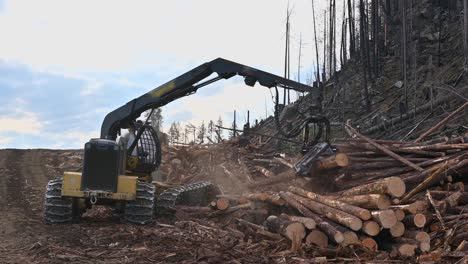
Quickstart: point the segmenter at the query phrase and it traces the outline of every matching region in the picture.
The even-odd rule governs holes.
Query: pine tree
[[[217,141],[218,143],[222,141],[222,132],[221,128],[218,128],[223,126],[223,121],[221,117],[221,115],[218,119],[217,124],[218,127],[216,131],[217,133]]]
[[[170,127],[169,131],[170,141],[171,143],[178,142],[180,135],[177,125],[175,122],[173,122]]]
[[[204,143],[204,138],[206,134],[206,128],[204,122],[204,120],[198,130],[197,139],[198,139],[200,144]]]
[[[186,124],[184,131],[184,143],[188,143],[189,141],[190,130]]]
[[[149,120],[150,121],[152,126],[155,130],[156,132],[160,133],[162,130],[163,119],[162,112],[161,108],[155,108]],[[145,117],[149,117],[148,116],[151,112],[151,110],[145,113]]]
[[[212,139],[213,141],[213,135],[215,128],[214,122],[211,119],[208,124],[208,135],[211,141]]]

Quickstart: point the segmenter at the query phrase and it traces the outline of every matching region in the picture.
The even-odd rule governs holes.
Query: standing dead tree
[[[284,77],[288,79],[289,79],[290,75],[290,17],[292,10],[289,9],[289,1],[288,3],[286,21],[285,43],[285,52],[284,73]],[[283,98],[283,105],[286,105],[286,97],[288,105],[290,102],[290,91],[286,89],[284,89]]]
[[[316,65],[316,79],[317,83],[320,83],[320,70],[319,63],[320,65],[318,51],[318,46],[317,35],[316,26],[314,6],[314,0],[311,1],[312,7],[313,24],[314,30],[315,45]]]
[[[369,112],[371,108],[371,105],[369,95],[367,79],[367,74],[368,62],[366,54],[368,35],[367,35],[365,23],[366,23],[364,1],[360,0],[359,8],[360,12],[360,41],[361,61],[363,77],[363,89],[365,106]]]
[[[401,1],[400,5],[402,24],[402,40],[401,38],[402,44],[401,43],[402,53],[402,59],[403,79],[404,90],[405,100],[404,105],[405,103],[405,109],[408,109],[408,93],[407,72],[407,50],[406,43],[407,45],[406,18],[406,0],[399,0]]]
[[[353,12],[353,5],[351,4],[351,0],[348,0],[348,19],[349,31],[350,39],[349,44],[350,54],[350,58],[355,58],[356,47],[355,46],[355,28]]]
[[[464,55],[465,57],[464,68],[465,74],[468,70],[468,0],[464,0],[463,3],[464,1]]]

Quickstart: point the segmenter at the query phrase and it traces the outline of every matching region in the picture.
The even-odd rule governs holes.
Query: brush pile
[[[334,152],[318,157],[306,178],[300,178],[295,174],[293,161],[285,157],[256,153],[254,148],[242,149],[239,162],[250,169],[243,173],[256,172],[244,177],[249,180],[243,193],[219,195],[217,199],[205,207],[178,207],[185,213],[218,221],[242,231],[246,236],[259,240],[288,241],[290,252],[302,253],[313,252],[315,256],[334,257],[350,257],[351,252],[360,252],[360,257],[384,255],[384,259],[417,257],[427,260],[452,260],[461,258],[467,253],[468,227],[468,194],[465,190],[466,176],[468,172],[468,135],[450,138],[443,137],[417,142],[382,140],[373,140],[362,135],[352,127],[347,125],[351,138],[339,141],[331,146]],[[325,190],[310,186],[317,182],[323,183]]]

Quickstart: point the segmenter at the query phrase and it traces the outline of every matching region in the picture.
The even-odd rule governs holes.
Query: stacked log
[[[373,140],[361,135],[356,131],[350,131],[358,136],[336,144],[337,153],[317,159],[308,175],[314,180],[332,179],[335,189],[327,193],[319,193],[303,186],[286,186],[300,177],[293,172],[292,159],[271,155],[260,155],[250,154],[251,170],[260,180],[248,182],[244,193],[235,196],[221,195],[207,207],[200,207],[198,211],[212,218],[225,218],[235,214],[236,224],[255,231],[249,233],[266,239],[288,241],[291,250],[296,251],[303,247],[320,247],[327,250],[342,248],[358,244],[371,251],[385,250],[393,257],[411,257],[437,248],[450,249],[460,248],[460,252],[466,252],[468,237],[468,190],[465,186],[468,169],[468,137],[449,138],[443,137],[421,142],[411,142],[384,140]],[[245,216],[254,214],[262,215],[258,221]]]

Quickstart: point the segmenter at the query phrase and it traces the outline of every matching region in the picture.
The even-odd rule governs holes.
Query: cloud
[[[6,2],[4,10],[0,15],[0,32],[2,32],[2,47],[0,57],[15,60],[42,67],[83,72],[133,72],[153,69],[156,65],[169,74],[180,71],[188,66],[193,67],[214,58],[223,57],[255,66],[261,65],[268,70],[281,71],[283,63],[284,37],[284,29],[287,1],[257,0],[222,1],[214,0],[192,1],[155,1],[147,0],[135,2],[105,0],[101,1],[82,0],[74,2],[51,0],[38,1],[12,0]],[[291,4],[294,8],[291,19],[292,37],[292,46],[291,63],[296,66],[300,34],[303,38],[302,65],[314,63],[311,11],[310,1],[295,0]],[[316,0],[316,14],[320,15],[327,3]],[[320,29],[321,19],[316,19]],[[341,4],[336,11],[340,14]]]
[[[2,147],[2,145],[5,145],[9,143],[14,139],[13,137],[9,137],[1,136],[0,139],[0,147]]]
[[[94,81],[92,82],[87,83],[83,89],[80,94],[84,96],[95,94],[98,91],[104,88],[102,87],[104,86],[102,82]]]
[[[11,147],[80,147],[89,138],[97,136],[102,120],[107,113],[131,100],[205,62],[221,57],[281,75],[284,61],[284,29],[287,1],[260,0],[256,1],[181,0],[161,1],[144,0],[136,2],[104,0],[100,1],[83,0],[74,2],[54,0],[33,1],[21,0],[0,1],[0,31],[2,35],[0,54],[0,136],[14,139],[2,144]],[[246,87],[239,82],[230,80],[204,88],[195,94],[171,103],[163,108],[166,127],[173,121],[190,122],[199,126],[201,121],[216,120],[221,115],[226,124],[232,122],[232,110],[237,109],[239,122],[243,122],[246,111],[251,110],[251,121],[271,113],[271,100],[269,90],[263,87]],[[294,8],[291,24],[292,31],[291,50],[291,75],[296,76],[299,37],[302,32],[304,46],[302,52],[303,76],[309,75],[315,58],[313,40],[310,1],[291,0],[291,4]],[[315,1],[318,7],[315,14],[322,13],[325,1]],[[13,102],[12,98],[22,98],[20,103]],[[323,19],[317,19],[319,29]]]
[[[14,116],[0,117],[0,133],[5,132],[10,132],[28,134],[36,135],[40,133],[43,127],[43,123],[38,119],[37,115],[31,112],[22,111],[19,113],[17,112]]]

